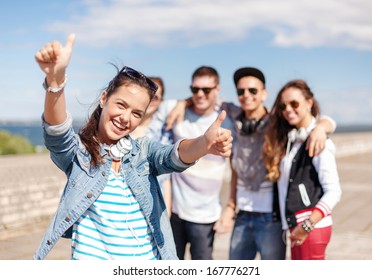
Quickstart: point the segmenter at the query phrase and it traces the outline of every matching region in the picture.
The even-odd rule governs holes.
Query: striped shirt
[[[91,206],[77,221],[73,226],[72,245],[72,259],[145,259],[150,260],[159,259],[158,251],[151,232],[138,203],[132,193],[125,181],[123,175],[117,174],[111,170],[107,184],[98,198]]]

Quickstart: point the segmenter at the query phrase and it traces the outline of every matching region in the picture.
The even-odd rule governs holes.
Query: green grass
[[[0,155],[22,154],[26,154],[35,153],[36,151],[35,147],[25,138],[21,136],[13,134],[10,133],[6,131],[0,130]]]

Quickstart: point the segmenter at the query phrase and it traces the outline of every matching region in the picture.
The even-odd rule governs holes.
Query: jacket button
[[[69,222],[71,220],[69,216],[66,216],[65,219],[66,222]]]
[[[87,198],[92,198],[93,194],[92,193],[88,193],[87,196]]]
[[[289,182],[293,182],[293,179],[291,178],[290,177]]]
[[[48,239],[46,243],[48,244],[46,245],[51,245],[51,241],[49,240]]]
[[[102,176],[105,177],[106,176],[106,172],[104,171],[102,171]]]

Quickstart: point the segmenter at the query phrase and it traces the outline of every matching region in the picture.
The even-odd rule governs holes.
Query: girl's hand
[[[325,129],[319,125],[317,125],[312,131],[309,136],[309,138],[307,142],[306,149],[308,150],[309,154],[310,157],[317,156],[324,150],[326,141],[327,139],[327,135]]]
[[[306,239],[308,235],[308,233],[303,229],[301,224],[298,224],[291,233],[290,236],[291,244],[292,248],[294,246],[299,246],[303,244],[303,243]]]
[[[222,128],[221,126],[226,116],[226,112],[222,111],[215,121],[208,129],[205,133],[204,137],[206,141],[208,149],[208,153],[218,155],[225,157],[230,157],[231,153],[233,137],[231,135],[231,131],[227,129]]]
[[[59,41],[55,41],[48,43],[35,54],[35,58],[41,69],[47,76],[48,82],[52,82],[54,80],[64,80],[65,72],[70,60],[72,53],[72,48],[75,38],[75,34],[70,34],[67,39],[65,46],[63,46]]]

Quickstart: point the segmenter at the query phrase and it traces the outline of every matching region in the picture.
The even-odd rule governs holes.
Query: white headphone
[[[297,130],[298,129],[294,128],[288,132],[288,140],[287,145],[286,154],[288,154],[290,150],[291,143],[293,143],[297,141],[303,142],[307,139],[308,135],[306,128],[302,127]]]
[[[306,140],[308,135],[306,128],[302,127],[297,130],[298,129],[294,128],[290,131],[288,133],[288,141],[291,142],[300,141],[302,142]]]
[[[116,144],[106,145],[108,144],[103,144],[104,149],[107,151],[113,160],[121,160],[122,157],[127,153],[132,150],[132,144],[129,138],[127,137],[122,137]]]

